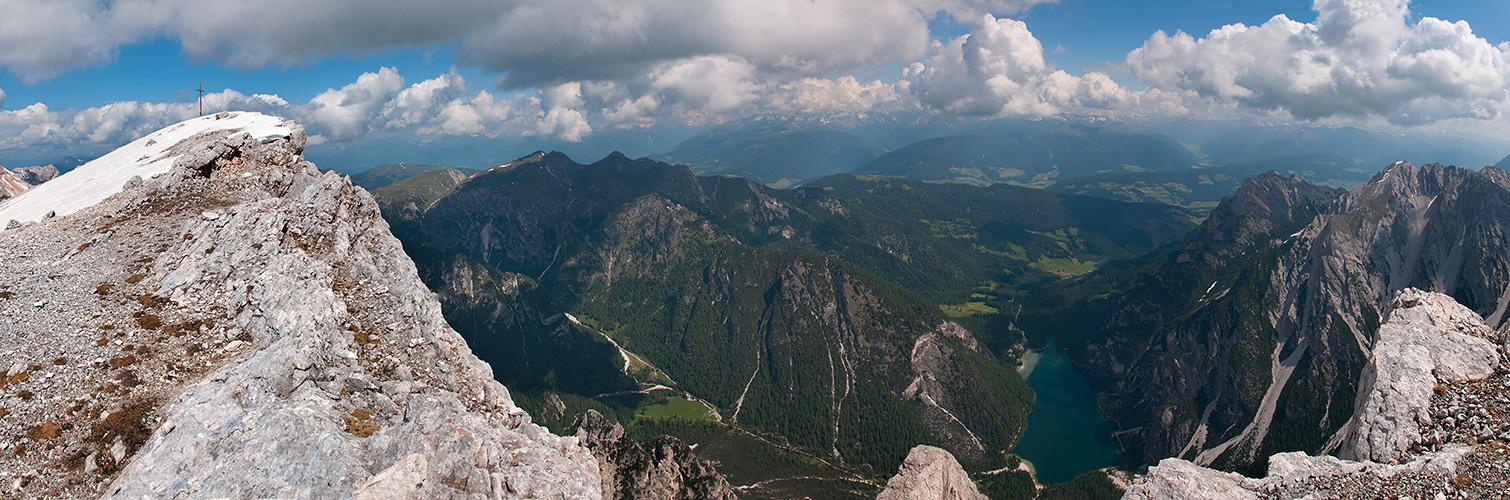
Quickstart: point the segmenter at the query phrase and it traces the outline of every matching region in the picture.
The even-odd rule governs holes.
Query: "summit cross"
[[[198,86],[195,90],[198,94],[198,102],[199,116],[203,116],[203,97],[206,92],[202,87],[202,80]]]

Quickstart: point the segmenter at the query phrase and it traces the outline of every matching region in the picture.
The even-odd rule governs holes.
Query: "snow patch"
[[[143,137],[55,179],[0,204],[0,229],[13,221],[27,223],[41,220],[50,212],[64,216],[94,205],[121,191],[132,177],[147,178],[170,171],[179,154],[172,149],[182,141],[206,133],[225,131],[248,134],[260,141],[293,136],[295,129],[280,118],[252,112],[229,112],[193,118],[168,127]]]

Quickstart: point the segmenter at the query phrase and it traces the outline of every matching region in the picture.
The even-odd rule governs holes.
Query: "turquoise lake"
[[[1029,352],[1024,358],[1023,376],[1037,395],[1023,435],[1012,452],[1032,464],[1038,481],[1042,484],[1054,484],[1068,481],[1085,472],[1121,464],[1121,457],[1111,438],[1113,425],[1101,415],[1096,405],[1096,394],[1082,374],[1076,370],[1068,358],[1051,344],[1040,353]]]

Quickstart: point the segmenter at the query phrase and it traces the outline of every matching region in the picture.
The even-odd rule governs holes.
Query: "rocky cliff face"
[[[1480,317],[1445,295],[1406,288],[1391,301],[1370,362],[1361,377],[1358,409],[1341,436],[1341,455],[1358,461],[1294,452],[1268,456],[1268,474],[1260,480],[1208,469],[1179,458],[1165,459],[1136,481],[1123,498],[1138,499],[1357,498],[1372,497],[1385,490],[1391,497],[1430,498],[1502,498],[1510,464],[1504,443],[1510,440],[1510,416],[1501,412],[1510,401],[1498,333],[1488,329]]]
[[[923,499],[954,500],[986,500],[986,496],[979,493],[974,483],[952,455],[941,449],[929,446],[918,446],[913,448],[897,473],[887,482],[886,486],[877,497],[877,500],[900,500]]]
[[[626,437],[622,426],[607,419],[595,411],[590,410],[578,417],[574,424],[578,440],[597,457],[603,481],[603,491],[612,493],[612,498],[618,500],[735,500],[735,495],[727,480],[717,473],[712,463],[698,459],[687,445],[674,437],[662,436],[642,444]]]
[[[127,183],[123,192],[73,213],[0,234],[0,255],[10,266],[0,289],[0,331],[7,398],[0,406],[5,443],[0,468],[10,493],[52,497],[162,498],[253,497],[360,498],[601,498],[597,461],[573,438],[560,438],[535,425],[442,318],[441,309],[381,219],[374,199],[340,175],[320,172],[299,156],[304,136],[297,126],[282,124],[287,135],[254,138],[235,128],[205,131],[172,145],[172,167],[162,176]],[[226,118],[277,125],[277,119],[245,114]]]
[[[1108,408],[1125,430],[1117,435],[1134,462],[1151,463],[1171,455],[1226,469],[1244,468],[1271,454],[1284,451],[1334,452],[1355,409],[1361,375],[1378,347],[1382,311],[1397,291],[1412,287],[1448,294],[1484,318],[1489,330],[1504,330],[1510,295],[1510,241],[1505,236],[1510,217],[1510,175],[1493,167],[1477,172],[1434,164],[1418,168],[1402,161],[1384,170],[1367,184],[1346,194],[1269,174],[1248,182],[1187,239],[1183,247],[1132,287],[1086,350],[1083,364],[1112,387]]]

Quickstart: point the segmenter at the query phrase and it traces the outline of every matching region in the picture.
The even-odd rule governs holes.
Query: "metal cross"
[[[202,87],[202,80],[196,89],[195,89],[198,93],[199,116],[203,116],[203,97],[206,92]]]

